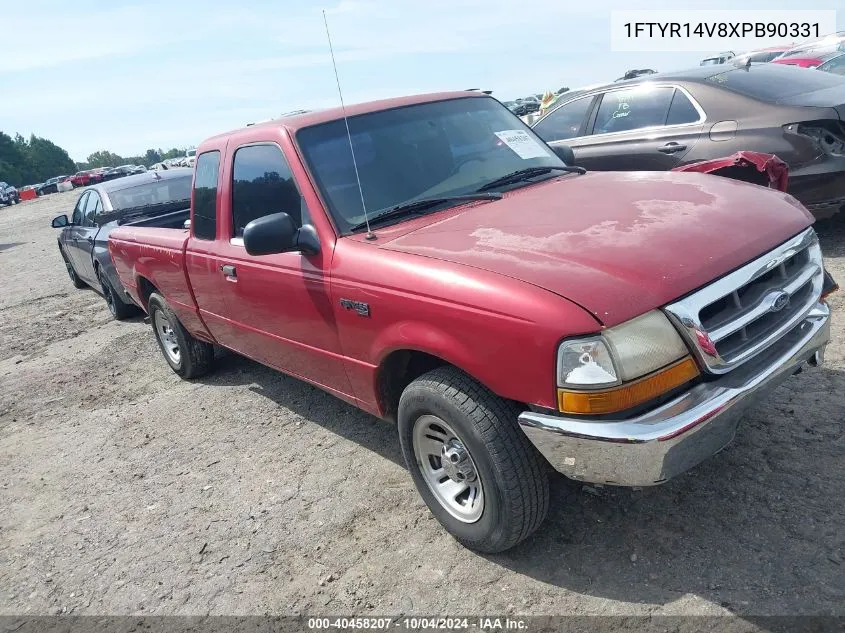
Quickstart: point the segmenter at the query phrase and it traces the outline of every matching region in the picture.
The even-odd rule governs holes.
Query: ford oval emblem
[[[781,291],[775,295],[772,302],[770,310],[772,312],[778,312],[785,308],[789,303],[790,299],[790,295],[785,291]]]

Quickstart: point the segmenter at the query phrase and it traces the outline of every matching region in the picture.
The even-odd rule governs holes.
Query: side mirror
[[[67,215],[61,215],[54,218],[51,223],[51,228],[60,228],[65,227],[70,225]]]
[[[567,145],[563,144],[559,144],[552,146],[552,149],[557,156],[565,163],[570,166],[575,165],[575,156],[573,151],[571,147]]]
[[[281,212],[254,219],[244,228],[243,241],[247,253],[254,256],[280,253],[294,251],[301,251],[307,254],[314,254],[320,249],[316,234],[312,227],[308,226],[298,229],[290,216],[286,213]]]

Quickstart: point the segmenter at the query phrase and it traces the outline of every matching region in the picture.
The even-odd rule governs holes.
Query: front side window
[[[573,101],[562,106],[553,111],[534,126],[534,131],[547,142],[570,139],[578,136],[594,97],[584,97]]]
[[[298,227],[302,225],[304,203],[295,183],[293,176],[280,148],[273,144],[265,144],[241,147],[235,152],[233,166],[232,211],[235,237],[242,237],[244,229],[249,222],[264,216],[281,212],[288,213]]]
[[[76,225],[81,225],[83,220],[85,210],[87,201],[90,194],[89,192],[85,192],[80,198],[73,212],[71,220],[71,224]]]
[[[191,226],[194,237],[205,240],[214,240],[216,236],[218,175],[220,159],[220,152],[215,150],[203,153],[197,158],[193,195],[193,214]]]
[[[99,211],[101,211],[99,195],[93,191],[88,193],[88,198],[84,210],[84,214],[82,222],[82,226],[91,227],[95,225],[95,217]]]
[[[624,132],[648,127],[664,125],[666,121],[669,107],[675,89],[671,87],[651,87],[647,86],[608,92],[604,94],[596,116],[593,134],[599,134]]]
[[[345,234],[363,221],[362,195],[370,219],[379,212],[417,198],[470,194],[486,184],[528,167],[561,166],[562,162],[537,135],[498,101],[489,97],[465,97],[418,104],[349,117],[349,127],[361,186],[359,190],[346,127],[342,119],[300,129],[296,138],[309,169],[340,231]]]

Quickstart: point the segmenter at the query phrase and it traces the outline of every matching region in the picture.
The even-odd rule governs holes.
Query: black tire
[[[148,299],[148,311],[157,342],[164,357],[175,373],[186,379],[196,378],[205,375],[213,368],[214,352],[214,346],[193,337],[183,326],[162,296],[153,292]],[[166,321],[178,348],[178,354],[175,359],[173,353],[168,351],[168,341],[163,339],[164,335],[157,326],[161,317]]]
[[[70,261],[62,248],[60,248],[60,253],[62,257],[67,270],[69,276],[75,288],[80,289],[85,288],[87,285],[76,273],[71,262]]]
[[[139,313],[139,308],[133,304],[124,302],[120,294],[115,290],[105,274],[103,274],[102,269],[98,267],[97,274],[103,293],[104,298],[111,313],[116,320],[123,320],[135,316]]]
[[[502,399],[456,368],[445,365],[423,375],[409,385],[401,395],[398,412],[398,427],[403,455],[418,491],[434,515],[447,531],[466,547],[480,552],[493,553],[507,550],[526,538],[540,526],[547,514],[549,503],[549,486],[548,465],[518,426],[517,419],[520,411],[515,403]],[[483,489],[483,509],[479,518],[471,523],[457,520],[433,493],[423,474],[414,449],[414,425],[424,416],[435,416],[452,427],[467,450]]]

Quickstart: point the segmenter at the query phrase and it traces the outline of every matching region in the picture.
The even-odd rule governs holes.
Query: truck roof
[[[203,145],[209,141],[226,137],[235,137],[241,132],[251,132],[257,129],[283,126],[294,133],[300,129],[314,125],[342,119],[344,110],[338,106],[321,110],[309,111],[301,111],[227,132],[210,137],[204,141]],[[345,109],[348,117],[374,112],[423,103],[466,97],[486,97],[486,94],[476,91],[452,91],[399,97],[347,105]]]

